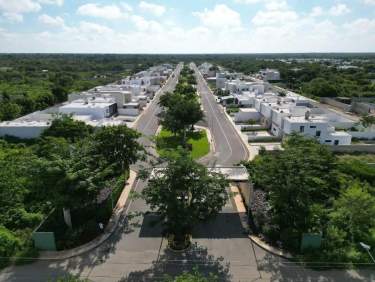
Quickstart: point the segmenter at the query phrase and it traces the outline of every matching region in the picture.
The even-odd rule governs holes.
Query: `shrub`
[[[19,241],[13,233],[4,227],[0,226],[0,256],[3,257],[9,257],[13,255],[16,249],[19,244]],[[5,265],[8,261],[8,259],[4,259],[6,260],[0,260],[0,266],[1,266]]]

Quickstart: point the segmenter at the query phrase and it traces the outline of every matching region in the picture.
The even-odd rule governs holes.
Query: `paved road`
[[[248,159],[248,151],[246,147],[243,143],[237,132],[224,113],[222,108],[218,106],[214,96],[208,86],[195,64],[190,65],[194,69],[197,80],[197,89],[201,97],[201,101],[205,112],[205,117],[206,123],[210,129],[214,139],[216,152],[209,165],[230,166],[239,163],[240,161]]]
[[[8,268],[0,273],[0,281],[43,281],[69,273],[76,274],[91,281],[156,281],[166,273],[173,274],[198,266],[200,271],[215,274],[223,281],[370,281],[370,272],[354,273],[343,271],[316,272],[299,267],[277,258],[266,253],[261,249],[251,245],[241,224],[239,216],[235,213],[232,203],[228,202],[216,220],[196,228],[193,235],[194,246],[190,251],[182,253],[172,253],[166,247],[166,242],[162,239],[160,227],[152,223],[155,217],[151,212],[137,217],[137,214],[149,210],[142,200],[137,199],[129,202],[126,209],[127,217],[123,220],[113,236],[101,246],[83,255],[68,260],[44,261],[38,261],[32,264]],[[221,165],[230,165],[246,158],[247,153],[230,124],[226,120],[213,100],[204,82],[200,79],[198,86],[207,115],[209,125],[213,133],[216,145],[218,151],[212,162]],[[157,105],[158,95],[142,117],[138,120],[136,127],[144,136],[141,141],[146,147],[153,144],[147,137],[153,136],[158,126],[156,115],[160,110]],[[172,90],[176,83],[177,75],[175,79],[171,79],[159,94]],[[139,180],[134,187],[137,192],[141,191],[145,184]]]

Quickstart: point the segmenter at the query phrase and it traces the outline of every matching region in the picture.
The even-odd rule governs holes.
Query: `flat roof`
[[[60,109],[74,109],[93,108],[98,108],[103,109],[101,108],[106,108],[116,103],[114,102],[98,102],[100,103],[92,102],[90,101],[89,103],[81,102],[77,102],[73,101],[73,102],[60,107]]]

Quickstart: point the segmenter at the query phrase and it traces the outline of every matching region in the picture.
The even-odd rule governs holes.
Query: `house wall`
[[[320,99],[320,102],[326,104],[333,106],[340,109],[344,111],[350,111],[351,109],[351,105],[346,104],[338,101],[334,99],[326,97],[324,97]]]
[[[138,116],[140,112],[139,109],[129,108],[120,108],[122,109],[118,109],[118,113],[121,115],[132,116]]]
[[[0,136],[4,137],[6,135],[15,137],[23,139],[31,139],[40,137],[40,136],[45,129],[49,128],[50,125],[40,126],[5,126],[7,127],[3,126],[0,125]]]
[[[259,121],[261,117],[259,112],[251,111],[252,112],[245,111],[241,111],[241,109],[236,113],[234,117],[234,121],[237,122],[245,122],[251,120]]]
[[[356,138],[361,139],[366,139],[368,140],[375,139],[375,131],[350,131],[348,132],[352,137]]]

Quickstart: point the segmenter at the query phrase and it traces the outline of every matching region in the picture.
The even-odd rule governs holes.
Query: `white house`
[[[2,137],[7,136],[11,136],[23,139],[29,139],[38,138],[42,133],[45,129],[49,128],[51,123],[47,121],[6,121],[0,123],[0,136]]]
[[[227,80],[226,75],[225,73],[216,73],[216,87],[217,89],[221,89],[225,88],[225,84]]]
[[[260,76],[262,77],[264,81],[275,81],[280,80],[280,74],[278,70],[274,69],[264,69],[259,71]]]
[[[59,113],[63,114],[74,115],[88,115],[92,117],[92,119],[102,119],[110,117],[117,113],[117,105],[114,99],[95,98],[95,99],[80,100],[76,100],[72,102],[62,106],[59,109]]]
[[[12,121],[8,121],[0,122],[0,136],[2,137],[7,136],[11,136],[23,139],[31,139],[39,137],[45,129],[49,128],[54,117],[50,114],[46,114],[40,111],[35,112],[19,118]]]

